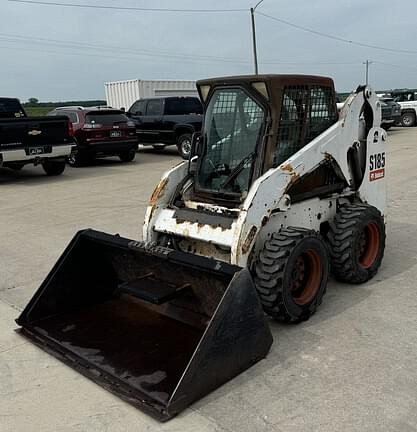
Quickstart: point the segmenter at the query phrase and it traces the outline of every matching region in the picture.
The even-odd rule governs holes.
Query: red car
[[[130,162],[134,160],[138,145],[135,124],[127,117],[123,111],[107,108],[62,107],[54,109],[47,115],[54,116],[66,116],[70,119],[71,133],[77,145],[76,150],[68,159],[68,163],[72,166],[81,166],[92,162],[96,157],[111,156],[118,156],[124,162]]]

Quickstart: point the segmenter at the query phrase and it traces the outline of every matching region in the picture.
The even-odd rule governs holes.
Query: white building
[[[107,105],[118,109],[122,108],[129,109],[136,100],[145,98],[154,97],[181,96],[198,96],[195,81],[175,80],[137,80],[128,80],[111,82],[105,83],[105,89]]]

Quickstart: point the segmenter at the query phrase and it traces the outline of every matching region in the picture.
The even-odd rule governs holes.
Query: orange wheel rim
[[[297,257],[291,277],[290,288],[293,299],[296,304],[302,306],[311,302],[320,288],[322,276],[322,264],[318,253],[312,249],[311,249]]]
[[[359,239],[359,263],[363,269],[369,269],[374,263],[378,255],[380,247],[380,235],[378,227],[376,223],[371,222],[363,230]]]

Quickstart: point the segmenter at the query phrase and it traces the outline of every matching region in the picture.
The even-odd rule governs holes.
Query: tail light
[[[71,121],[69,121],[68,124],[68,133],[70,137],[73,137],[74,135],[74,130],[73,125]]]

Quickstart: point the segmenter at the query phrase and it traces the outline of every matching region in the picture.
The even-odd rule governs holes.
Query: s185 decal
[[[371,155],[370,156],[369,164],[370,172],[370,181],[373,181],[378,180],[385,177],[385,162],[386,164],[385,156],[385,152],[381,153],[379,153]]]

